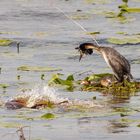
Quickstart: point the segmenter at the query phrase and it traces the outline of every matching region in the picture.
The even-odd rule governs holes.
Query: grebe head
[[[78,49],[78,50],[80,53],[79,62],[85,53],[86,56],[87,55],[89,54],[90,56],[93,52],[93,51],[92,47],[95,45],[91,43],[84,43],[80,44],[80,46],[74,49]]]

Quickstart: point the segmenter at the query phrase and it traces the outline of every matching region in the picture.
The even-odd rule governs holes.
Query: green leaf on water
[[[120,113],[120,116],[123,117],[128,116],[128,114],[126,113]]]
[[[66,80],[69,81],[74,81],[74,79],[73,75],[69,75]]]
[[[90,18],[90,15],[89,14],[77,13],[79,14],[75,14],[71,16],[72,19],[77,20],[85,20]]]
[[[123,2],[128,3],[128,0],[122,0]]]
[[[57,84],[62,86],[66,86],[66,89],[70,91],[73,91],[74,87],[73,83],[74,85],[74,79],[73,75],[69,75],[66,79],[66,80],[60,78],[60,75],[56,74],[54,75],[53,75],[51,79],[50,79],[48,83],[50,84],[48,85],[52,85]]]
[[[96,80],[94,81],[99,80],[102,78],[106,76],[111,76],[113,74],[106,73],[103,73],[99,74],[94,74],[87,77],[86,79],[89,81]]]
[[[15,122],[0,122],[0,127],[11,128],[17,128],[21,125]]]
[[[0,46],[9,46],[13,41],[8,39],[0,39]]]
[[[7,84],[0,84],[0,88],[6,88],[10,86]]]
[[[107,40],[109,43],[122,45],[122,44],[126,44],[127,42],[125,40],[117,38],[108,38]]]
[[[138,124],[137,127],[140,127],[140,124]]]
[[[116,80],[115,80],[113,75],[108,73],[100,73],[102,74],[97,74],[91,75],[87,77],[86,78],[81,80],[75,81],[73,75],[70,75],[65,79],[60,78],[60,75],[56,74],[52,76],[51,80],[49,81],[49,85],[57,85],[62,86],[68,90],[69,91],[73,91],[75,89],[79,89],[79,88],[84,91],[99,91],[99,92],[103,91],[107,93],[112,93],[117,95],[118,97],[121,96],[121,98],[126,98],[132,95],[130,94],[133,93],[140,91],[140,82],[131,82],[125,81],[122,83],[116,83]],[[103,83],[105,83],[109,78],[111,82],[109,86],[104,85]],[[125,114],[121,114],[122,116]]]
[[[41,74],[41,80],[45,80],[45,74]]]
[[[55,117],[55,115],[51,113],[47,113],[43,115],[40,117],[43,119],[54,119]]]
[[[126,10],[126,11],[130,13],[140,13],[140,8],[134,7],[129,7],[131,8],[128,7],[124,9]]]
[[[131,36],[118,38],[116,37],[112,37],[107,39],[107,42],[114,44],[122,45],[127,44],[136,44],[140,43],[140,36],[138,35],[136,36]]]
[[[89,32],[86,34],[93,35],[99,34],[101,33],[97,31],[95,32]]]
[[[127,35],[127,34],[128,33],[124,32],[119,31],[121,32],[116,32],[116,34]]]
[[[21,66],[17,68],[17,70],[24,71],[29,71],[42,72],[47,72],[56,71],[60,71],[63,69],[52,68],[48,67],[36,66],[27,66],[23,65],[25,66]]]
[[[96,96],[92,96],[94,97],[91,99],[96,100]]]

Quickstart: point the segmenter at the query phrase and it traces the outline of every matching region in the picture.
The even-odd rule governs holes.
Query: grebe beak
[[[79,61],[80,62],[84,54],[81,50],[79,50],[80,54]]]
[[[82,58],[84,54],[80,49],[78,46],[77,48],[74,48],[78,50],[79,53],[80,51],[79,63]]]

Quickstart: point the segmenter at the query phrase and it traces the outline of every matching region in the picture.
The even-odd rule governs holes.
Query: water
[[[63,68],[60,72],[67,76],[68,74],[79,73],[87,71],[90,71],[94,73],[112,72],[107,66],[102,57],[96,54],[86,57],[79,63],[78,60],[78,53],[73,49],[81,43],[87,41],[91,41],[93,40],[69,20],[61,13],[54,8],[56,6],[62,9],[71,17],[79,18],[78,22],[84,26],[89,32],[99,31],[101,34],[95,36],[95,37],[101,45],[112,46],[104,41],[106,38],[114,36],[121,36],[115,32],[126,32],[129,34],[136,34],[140,32],[139,27],[140,16],[138,13],[130,14],[134,21],[123,24],[115,20],[105,18],[105,16],[102,12],[114,10],[113,11],[118,12],[118,7],[121,3],[121,1],[107,0],[96,1],[92,0],[89,2],[85,0],[70,1],[50,0],[12,0],[1,0],[0,3],[0,38],[8,38],[17,42],[21,40],[20,51],[18,55],[16,51],[16,46],[14,43],[9,47],[1,47],[0,53],[1,57],[0,62],[0,67],[2,67],[0,78],[1,83],[6,83],[10,85],[7,89],[0,89],[0,102],[6,101],[21,93],[21,89],[34,89],[36,85],[47,85],[48,80],[54,72],[27,72],[17,71],[17,67],[24,65],[35,66],[46,66],[56,68]],[[93,96],[96,96],[97,100],[95,102],[104,106],[103,110],[95,108],[85,110],[57,107],[52,109],[36,110],[31,109],[7,110],[2,106],[0,108],[0,136],[3,140],[18,139],[15,133],[18,126],[29,126],[31,130],[30,134],[32,140],[36,140],[38,139],[45,140],[47,139],[52,140],[65,139],[69,140],[73,139],[84,140],[89,140],[93,139],[97,140],[101,139],[105,140],[114,139],[124,139],[132,140],[135,136],[135,139],[139,139],[140,134],[137,126],[139,123],[140,112],[139,114],[140,98],[139,93],[132,94],[131,97],[127,96],[122,99],[116,96],[115,97],[105,93],[73,91],[75,92],[68,92],[60,88],[56,88],[55,94],[58,94],[60,98],[67,98],[71,100],[91,101]],[[126,57],[129,61],[140,58],[140,52],[139,45],[113,45],[118,51]],[[140,69],[139,64],[132,64],[132,73],[135,78],[140,78],[139,73]],[[46,113],[52,113],[57,117],[51,120],[44,120],[40,117]],[[133,7],[140,6],[139,2],[136,0],[130,0],[128,5]],[[28,137],[29,132],[29,128],[25,128],[25,136]],[[45,74],[45,79],[43,82],[40,78],[42,74]],[[126,116],[122,117],[120,114],[123,112]],[[20,74],[20,80],[16,77]],[[77,10],[82,10],[81,12],[77,12]],[[11,132],[13,134],[6,134]]]

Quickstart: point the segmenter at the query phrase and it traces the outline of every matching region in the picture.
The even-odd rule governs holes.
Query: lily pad
[[[0,39],[0,46],[9,46],[13,41],[8,39]]]
[[[108,37],[107,42],[114,44],[122,45],[129,44],[136,44],[140,43],[140,36],[130,36],[121,38],[113,37],[109,38]]]
[[[52,68],[48,67],[34,66],[21,66],[17,68],[17,70],[24,71],[30,71],[41,72],[45,72],[58,71],[62,71],[62,69]]]
[[[43,119],[54,119],[55,117],[55,115],[51,113],[47,113],[43,115],[40,117]]]

